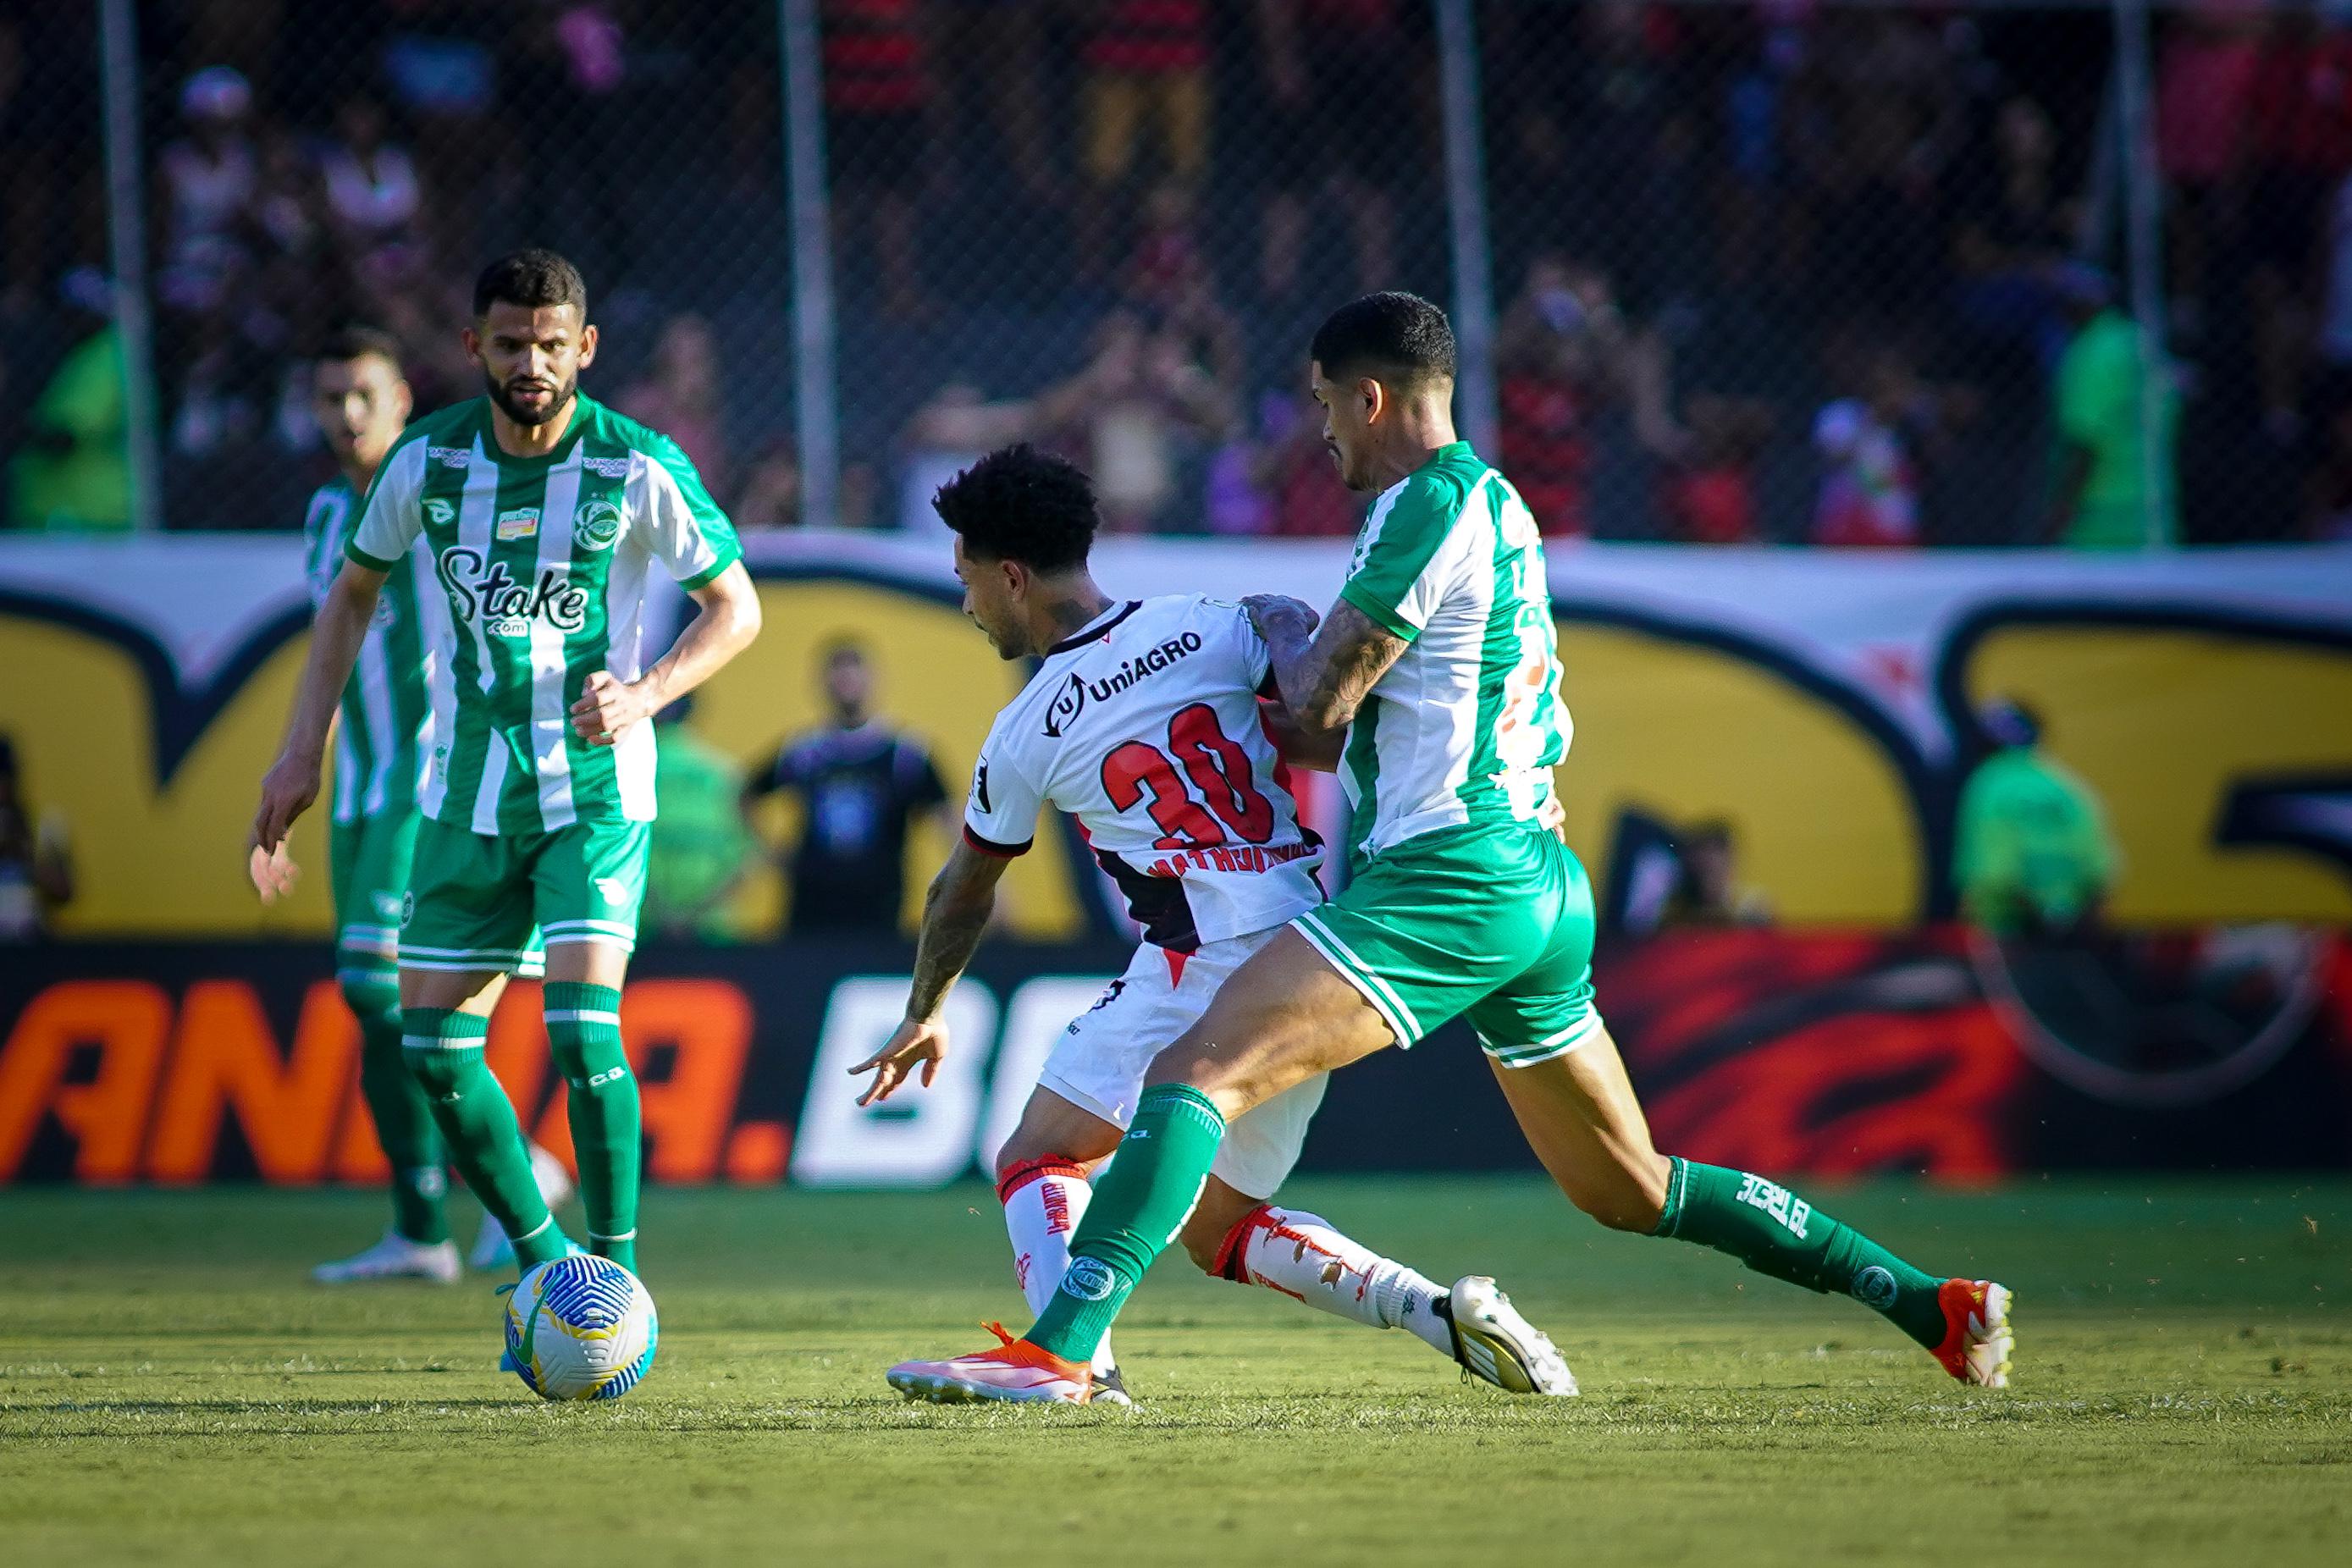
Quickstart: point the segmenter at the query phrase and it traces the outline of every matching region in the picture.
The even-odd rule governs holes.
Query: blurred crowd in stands
[[[2325,7],[2189,0],[2155,17],[2155,138],[2163,195],[2164,320],[2137,323],[2121,286],[2126,161],[2112,131],[2113,35],[2097,8],[1908,3],[1477,0],[1502,464],[1553,536],[1875,546],[2352,538],[2352,33]],[[1015,437],[1053,444],[1091,468],[1118,529],[1244,536],[1349,533],[1360,509],[1332,479],[1299,362],[1314,321],[1353,291],[1396,285],[1452,299],[1436,41],[1423,0],[818,0],[837,293],[845,526],[923,529],[930,489],[975,453]],[[776,6],[768,0],[160,0],[139,7],[149,289],[166,518],[174,528],[291,529],[324,463],[305,416],[304,355],[336,323],[365,318],[400,335],[424,408],[477,389],[456,340],[472,273],[488,254],[529,240],[564,248],[587,272],[604,345],[588,389],[676,436],[746,529],[801,522]],[[0,1],[0,445],[16,527],[120,527],[129,514],[124,353],[110,324],[109,227],[97,46],[84,8]]]

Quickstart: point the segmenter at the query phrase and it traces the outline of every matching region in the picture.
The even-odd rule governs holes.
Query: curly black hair
[[[473,301],[475,318],[480,320],[494,303],[509,303],[528,308],[577,306],[585,319],[588,294],[581,273],[567,258],[551,249],[533,247],[515,251],[492,261],[478,277]]]
[[[1385,291],[1363,296],[1333,311],[1317,331],[1310,346],[1310,358],[1321,365],[1324,376],[1334,382],[1348,382],[1368,375],[1400,385],[1454,382],[1456,367],[1455,340],[1444,310],[1425,299],[1405,291]]]
[[[1024,443],[993,451],[937,489],[932,504],[944,523],[962,538],[966,552],[985,559],[1016,561],[1040,573],[1055,574],[1084,565],[1101,520],[1090,478],[1074,464]]]

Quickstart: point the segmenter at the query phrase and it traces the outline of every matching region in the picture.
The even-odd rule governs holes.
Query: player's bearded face
[[[561,416],[576,395],[580,370],[593,361],[596,339],[594,329],[583,324],[576,306],[525,308],[502,302],[492,305],[469,345],[484,373],[487,395],[507,416],[524,427],[536,427]]]
[[[517,374],[500,382],[495,375],[486,377],[489,395],[516,424],[534,427],[555,416],[577,393],[577,373],[558,379],[533,373]]]

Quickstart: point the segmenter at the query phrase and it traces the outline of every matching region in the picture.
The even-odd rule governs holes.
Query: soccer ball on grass
[[[628,1268],[601,1256],[577,1255],[542,1263],[528,1270],[506,1300],[504,1364],[535,1393],[552,1402],[618,1398],[642,1381],[655,1360],[658,1328],[655,1303],[640,1280]]]

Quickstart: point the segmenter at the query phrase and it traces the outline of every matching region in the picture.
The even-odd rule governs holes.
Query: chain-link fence
[[[1087,464],[1119,529],[1248,535],[1349,532],[1359,510],[1331,478],[1303,385],[1303,343],[1324,310],[1363,288],[1408,286],[1454,305],[1465,350],[1465,409],[1551,532],[1614,539],[1896,545],[2263,542],[2352,533],[2352,54],[2336,12],[2251,0],[1937,4],[1895,0],[0,0],[0,435],[17,526],[289,527],[324,462],[306,418],[305,353],[340,322],[381,321],[408,344],[420,407],[470,395],[478,382],[457,344],[473,271],[503,247],[547,242],[582,264],[604,337],[591,390],[677,436],[745,526],[926,527],[929,489],[980,450],[1016,436],[1052,444]]]

